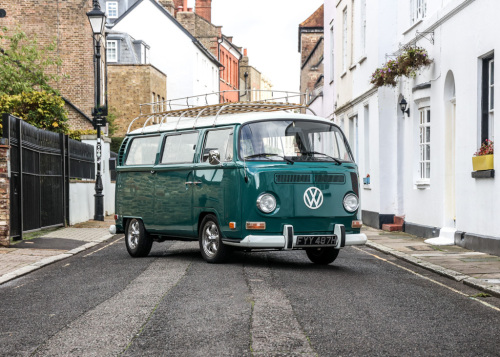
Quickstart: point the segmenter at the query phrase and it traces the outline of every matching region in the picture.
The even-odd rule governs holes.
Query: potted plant
[[[473,165],[473,171],[493,170],[494,154],[494,143],[490,140],[486,139],[479,149],[474,155],[472,159]]]

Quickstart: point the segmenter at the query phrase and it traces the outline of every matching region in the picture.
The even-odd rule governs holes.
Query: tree
[[[13,34],[9,34],[8,28],[2,27],[0,30],[0,43],[6,47],[0,47],[0,94],[14,95],[34,91],[44,91],[59,95],[58,91],[52,87],[50,83],[56,83],[62,76],[57,74],[57,68],[62,65],[62,60],[55,54],[56,46],[56,40],[45,46],[40,46],[36,37],[30,37],[18,27]]]

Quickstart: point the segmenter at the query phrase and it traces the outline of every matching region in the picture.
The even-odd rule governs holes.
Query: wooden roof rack
[[[147,118],[143,126],[143,130],[150,122],[153,123],[155,118],[160,121],[159,132],[165,119],[169,117],[179,117],[175,128],[176,130],[180,120],[189,118],[191,119],[195,118],[193,126],[195,128],[198,118],[214,116],[214,120],[213,125],[215,126],[220,115],[249,113],[256,112],[269,112],[295,110],[308,110],[315,115],[314,111],[307,106],[298,104],[278,102],[260,101],[256,102],[245,102],[225,103],[210,105],[174,110],[145,114],[141,114],[131,122],[126,133],[128,134],[134,122],[141,118]]]

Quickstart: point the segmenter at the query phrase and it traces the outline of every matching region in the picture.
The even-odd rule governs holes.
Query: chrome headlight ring
[[[359,207],[359,200],[357,196],[353,193],[349,193],[344,197],[343,202],[344,209],[348,212],[352,213],[356,211]]]
[[[264,193],[258,196],[256,203],[259,210],[263,212],[264,213],[269,213],[273,212],[276,208],[277,207],[277,203],[276,199],[272,194],[268,193]]]

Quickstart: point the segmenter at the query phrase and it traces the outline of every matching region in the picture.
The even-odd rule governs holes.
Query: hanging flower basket
[[[430,59],[426,50],[420,47],[407,47],[402,52],[395,60],[388,61],[383,67],[379,68],[372,74],[370,82],[377,87],[386,86],[396,86],[398,77],[415,77],[417,73],[421,68],[429,66],[434,61]]]

